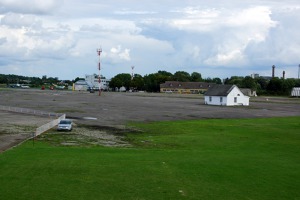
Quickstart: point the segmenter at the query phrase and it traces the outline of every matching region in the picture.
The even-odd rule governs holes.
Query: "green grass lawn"
[[[170,122],[140,123],[131,125],[143,131],[142,133],[128,134],[126,139],[134,145],[130,148],[115,148],[91,146],[72,147],[54,146],[42,141],[37,141],[34,145],[30,140],[18,147],[0,154],[0,199],[205,199],[281,199],[300,199],[300,117],[289,117],[289,118],[217,120],[201,120]]]

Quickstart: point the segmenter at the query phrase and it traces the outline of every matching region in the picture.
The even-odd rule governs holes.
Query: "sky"
[[[276,66],[275,76],[281,77],[284,70],[287,78],[298,78],[298,73],[300,61],[300,0],[228,0],[224,1],[214,0],[162,0],[158,1],[150,0],[42,0],[0,0],[0,74],[13,74],[34,77],[57,77],[61,80],[70,80],[92,74],[99,74],[98,67],[99,58],[96,50],[102,48],[100,59],[101,65],[101,74],[107,78],[111,78],[120,73],[132,73],[132,65],[135,74],[146,75],[162,70],[170,72],[183,71],[190,73],[197,72],[201,74],[203,78],[225,78],[233,76],[248,76],[254,73],[264,76],[271,76],[272,70],[272,64]]]

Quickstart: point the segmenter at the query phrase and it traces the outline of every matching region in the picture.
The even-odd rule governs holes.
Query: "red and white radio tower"
[[[98,67],[99,73],[98,77],[99,85],[99,96],[101,96],[101,78],[100,69],[101,71],[100,57],[102,52],[102,48],[100,47],[101,48],[97,49],[97,51],[99,58]]]

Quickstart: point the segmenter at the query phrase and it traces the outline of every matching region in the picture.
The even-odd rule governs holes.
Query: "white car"
[[[61,120],[58,125],[57,128],[58,131],[64,130],[67,131],[71,131],[72,129],[72,125],[73,125],[71,120],[67,119],[63,119],[65,120]]]

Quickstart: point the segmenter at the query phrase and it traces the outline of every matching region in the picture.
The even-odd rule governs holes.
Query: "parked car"
[[[70,131],[72,130],[72,125],[73,125],[72,121],[68,119],[63,119],[65,120],[61,120],[58,125],[57,128],[58,131],[63,131],[61,130]]]

